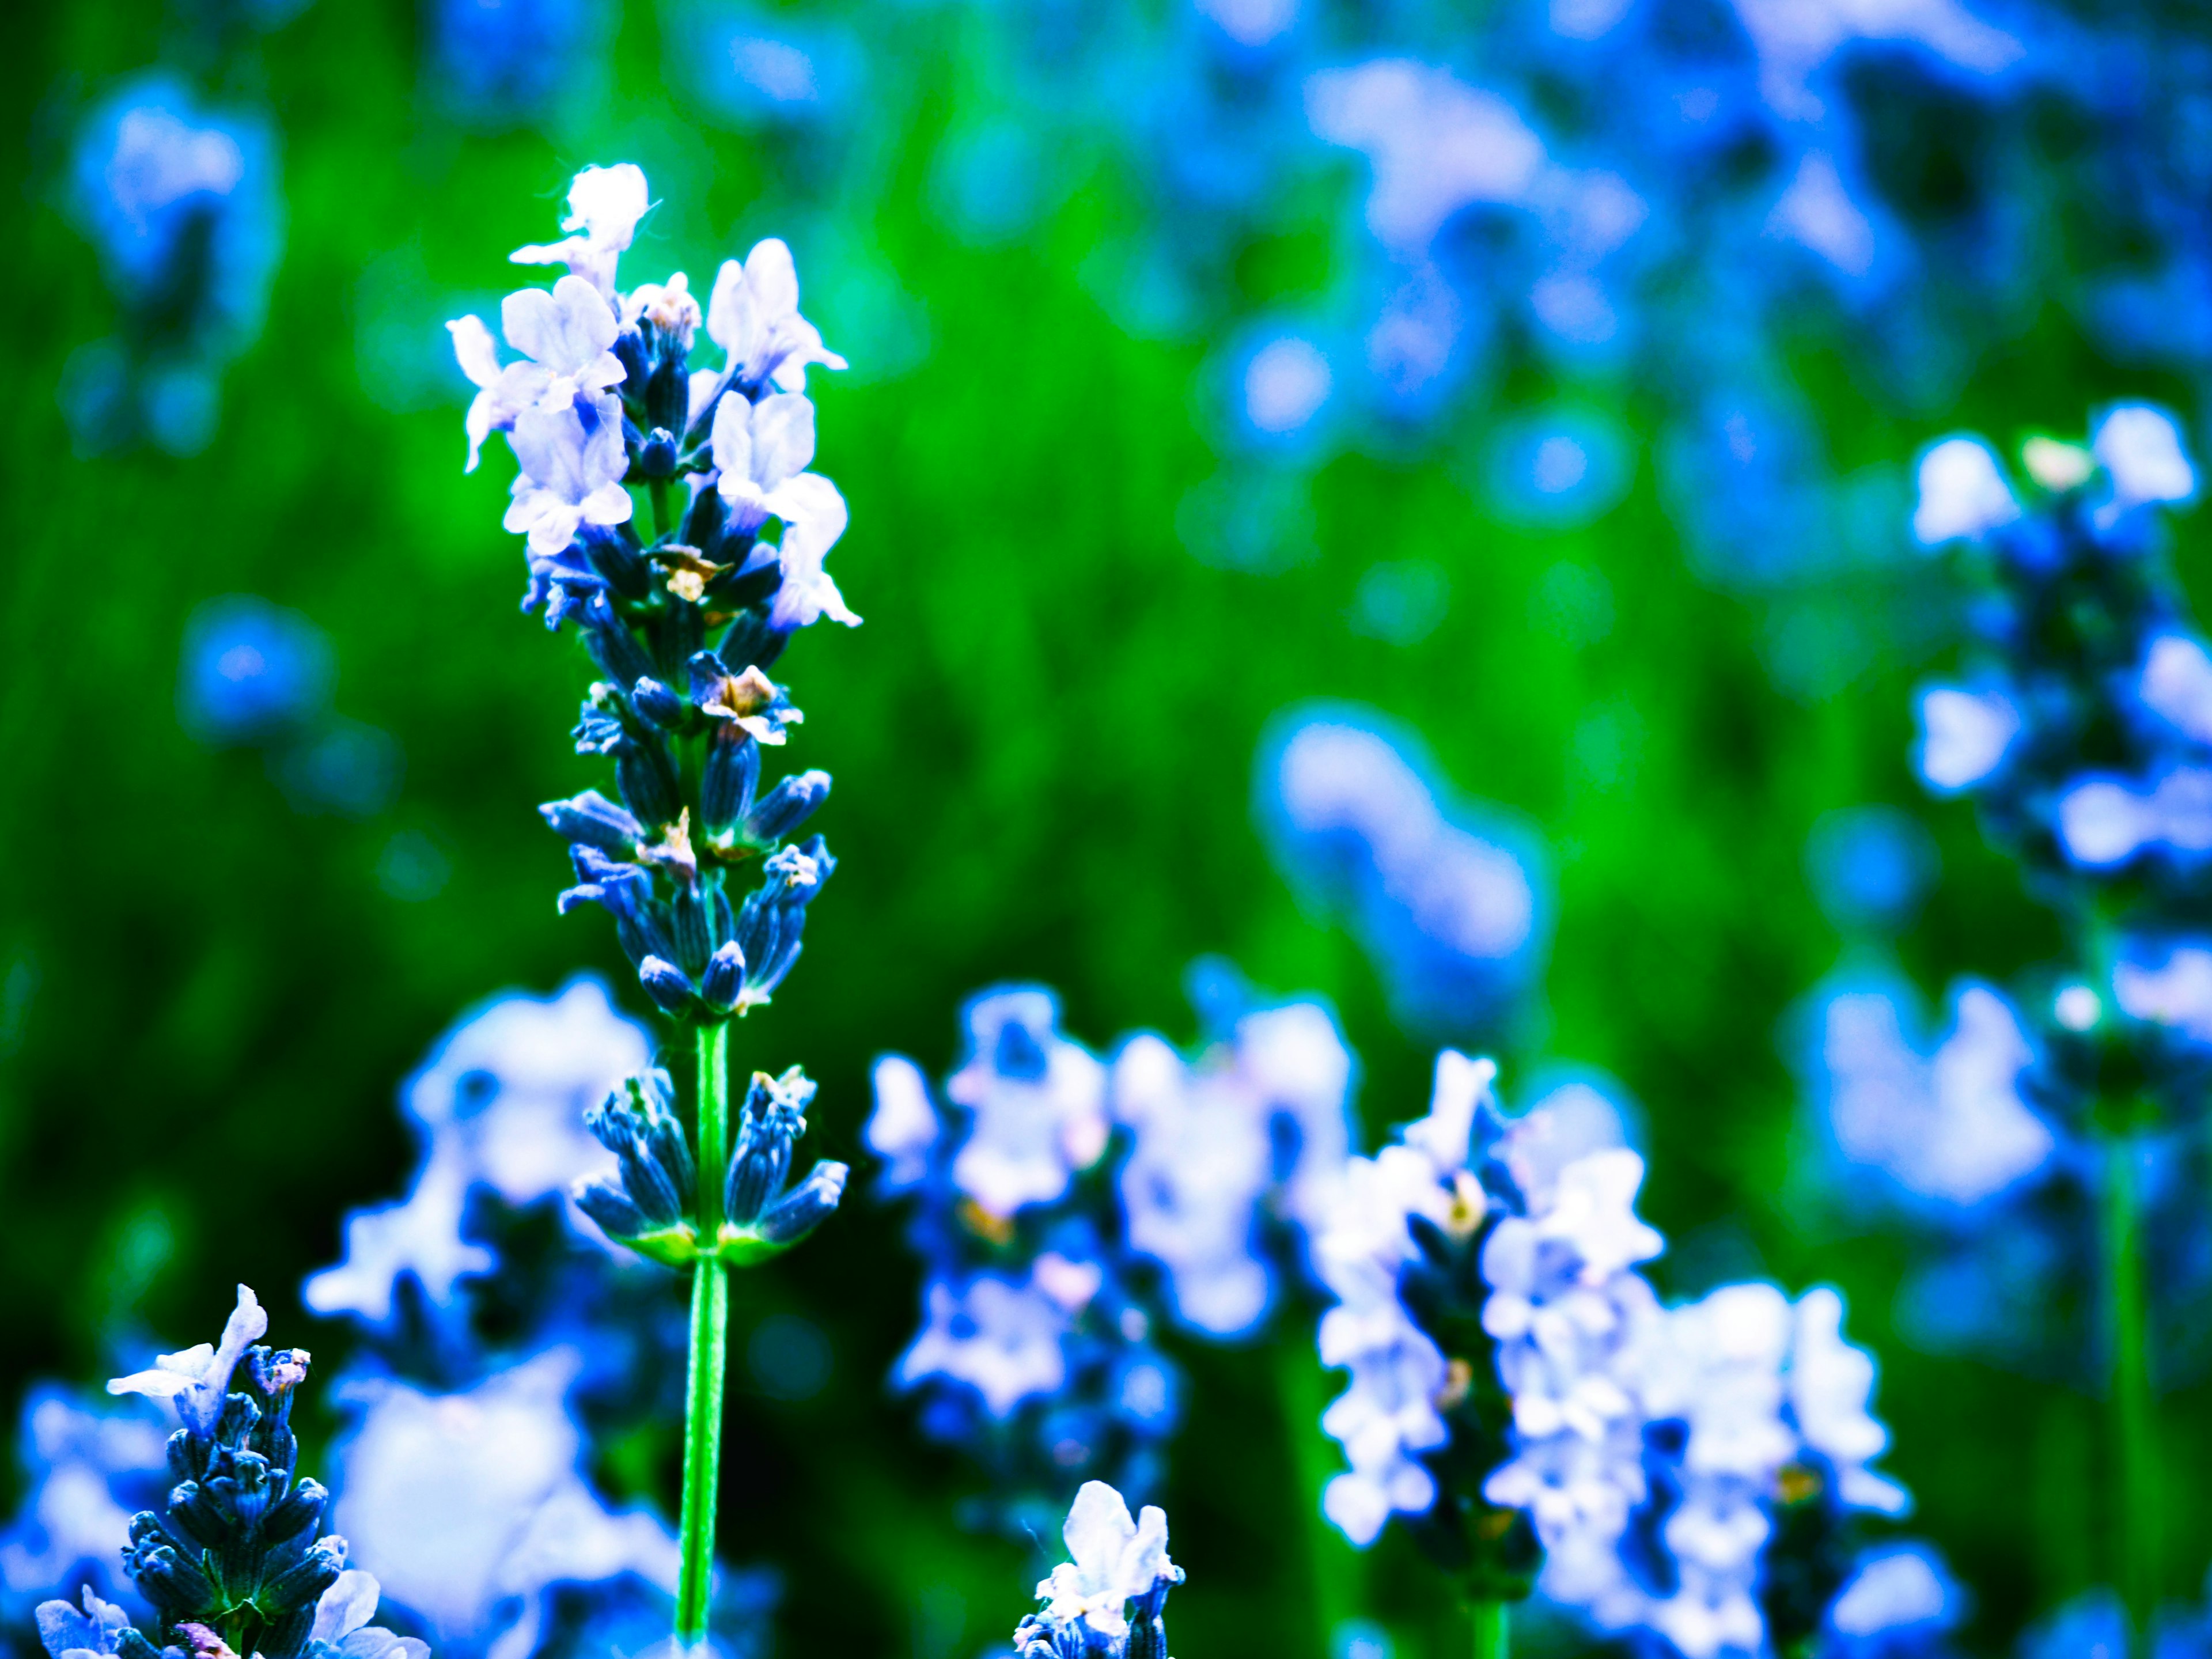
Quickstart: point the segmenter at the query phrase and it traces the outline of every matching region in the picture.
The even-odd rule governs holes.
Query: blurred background
[[[1363,1145],[1424,1109],[1440,1042],[1498,1054],[1512,1099],[1547,1075],[1595,1079],[1646,1153],[1667,1295],[1755,1275],[1844,1291],[1917,1515],[1975,1598],[1960,1645],[1992,1654],[2115,1567],[2096,1362],[2061,1334],[2005,1327],[1972,1279],[1933,1273],[1929,1228],[1840,1175],[1808,1046],[1834,986],[1879,984],[1912,1042],[1954,976],[2032,970],[2060,938],[1960,804],[1929,801],[1911,769],[1912,685],[1955,656],[1961,605],[1911,533],[1914,457],[1947,432],[2077,434],[2101,403],[2147,398],[2200,434],[2212,342],[2212,47],[2197,7],[1800,1],[916,0],[789,8],[698,0],[184,0],[27,9],[6,23],[16,397],[9,408],[0,791],[0,1404],[27,1415],[0,1496],[17,1513],[60,1455],[34,1431],[37,1401],[212,1334],[240,1279],[334,1378],[372,1336],[301,1301],[352,1209],[398,1198],[419,1161],[400,1088],[467,1010],[597,972],[632,1016],[647,1011],[602,920],[554,914],[566,860],[533,807],[597,781],[564,737],[586,659],[520,612],[520,544],[498,529],[508,457],[463,475],[465,381],[441,325],[516,285],[507,251],[548,239],[576,167],[634,160],[654,193],[624,278],[710,273],[769,234],[793,245],[808,315],[853,368],[813,375],[823,470],[852,503],[836,574],[865,627],[801,636],[781,665],[808,714],[793,750],[838,782],[819,823],[842,860],[790,986],[737,1034],[737,1064],[809,1068],[815,1150],[855,1164],[855,1193],[809,1248],[739,1284],[722,1540],[757,1585],[763,1644],[949,1659],[986,1651],[1027,1607],[1035,1551],[951,1520],[986,1482],[886,1381],[916,1326],[921,1268],[869,1184],[870,1065],[892,1049],[940,1076],[959,1063],[963,1000],[1006,980],[1055,987],[1066,1032],[1101,1053],[1133,1028],[1195,1038],[1188,964],[1218,956],[1267,992],[1323,999],[1353,1051]],[[1161,1336],[1185,1381],[1159,1490],[1190,1584],[1175,1601],[1179,1652],[1346,1655],[1315,1586],[1342,1581],[1370,1647],[1414,1658],[1465,1642],[1447,1594],[1395,1532],[1361,1561],[1303,1522],[1335,1455],[1307,1415],[1337,1389],[1311,1358],[1310,1310],[1237,1344]],[[606,1504],[672,1500],[678,1425],[646,1409],[574,1454]],[[2159,1376],[2167,1467],[2202,1465],[2212,1397],[2183,1342]],[[2203,1485],[2167,1481],[2160,1585],[2191,1597],[2212,1548]],[[2184,585],[2209,598],[2204,526],[2183,515],[2173,547]],[[349,1421],[343,1389],[311,1401],[309,1468]]]

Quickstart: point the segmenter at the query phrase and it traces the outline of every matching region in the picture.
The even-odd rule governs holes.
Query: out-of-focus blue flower
[[[1169,1305],[1181,1322],[1207,1335],[1229,1338],[1253,1331],[1267,1316],[1274,1295],[1276,1273],[1261,1237],[1269,1208],[1300,1236],[1316,1224],[1352,1147],[1349,1101],[1353,1062],[1331,1015],[1316,1002],[1297,1001],[1243,1012],[1223,1040],[1188,1063],[1164,1040],[1146,1032],[1125,1040],[1113,1060],[1111,1095],[1115,1116],[1133,1131],[1133,1145],[1118,1175],[1118,1187],[1131,1249],[1162,1264]]]
[[[1130,1287],[1132,1261],[1103,1166],[1112,1132],[1106,1067],[1057,1029],[1058,1000],[1040,987],[1008,987],[978,994],[963,1010],[967,1054],[938,1102],[917,1066],[896,1055],[876,1062],[876,1106],[863,1135],[886,1164],[878,1190],[911,1200],[910,1238],[926,1266],[921,1328],[894,1370],[896,1385],[920,1396],[923,1431],[969,1449],[994,1477],[981,1519],[1021,1531],[1088,1474],[1109,1473],[1121,1486],[1141,1492],[1158,1480],[1158,1450],[1180,1418],[1176,1372],[1152,1344],[1152,1318]]]
[[[1893,1196],[1907,1202],[1967,1209],[2015,1188],[2045,1168],[2059,1150],[2058,1138],[2023,1090],[2036,1056],[2018,1012],[1995,988],[1967,980],[1953,988],[1949,1027],[1932,1046],[1920,1042],[1917,995],[1898,981],[1847,981],[1821,994],[1811,1010],[1801,1063],[1828,1139],[1845,1163],[1886,1176]]]
[[[1938,1553],[1925,1544],[1903,1543],[1878,1546],[1863,1552],[1827,1611],[1822,1650],[1840,1659],[1900,1659],[1942,1650],[1949,1632],[1963,1620],[1967,1598]]]
[[[599,0],[436,0],[429,9],[428,48],[432,71],[443,94],[464,115],[479,121],[512,120],[550,115],[566,95],[578,89],[578,77],[589,64],[607,23]]]
[[[2021,1659],[2123,1659],[2130,1650],[2128,1614],[2117,1595],[2101,1588],[2079,1596],[2024,1634],[2020,1644]]]
[[[1095,1056],[1059,1032],[1057,998],[1043,988],[1019,987],[992,991],[973,998],[963,1011],[969,1057],[945,1085],[946,1097],[971,1115],[969,1131],[951,1159],[951,1180],[962,1193],[991,1215],[1011,1216],[1024,1206],[1054,1201],[1065,1194],[1074,1175],[1094,1165],[1104,1152],[1109,1129],[1103,1068]]]
[[[96,453],[145,435],[176,453],[194,453],[213,436],[221,371],[259,331],[282,237],[273,143],[265,122],[253,114],[207,112],[181,80],[158,70],[121,85],[90,113],[72,162],[73,204],[79,221],[95,246],[122,312],[116,339],[84,348],[64,380],[64,405],[81,448]]]
[[[195,611],[185,629],[179,692],[179,717],[192,736],[211,744],[258,744],[294,737],[317,720],[326,707],[333,670],[328,638],[304,616],[252,595],[234,594],[208,601]]]
[[[1624,496],[1632,478],[1632,459],[1625,435],[1613,422],[1577,410],[1559,408],[1509,422],[1492,441],[1486,476],[1489,502],[1506,520],[1539,528],[1567,528],[1592,522],[1611,509]]]
[[[1441,783],[1417,738],[1373,711],[1349,706],[1308,705],[1278,717],[1262,744],[1255,772],[1255,810],[1279,866],[1307,897],[1348,921],[1382,974],[1400,1019],[1424,1030],[1482,1028],[1506,1020],[1540,969],[1551,921],[1537,838],[1497,808],[1462,804]]]
[[[0,1610],[14,1623],[22,1622],[34,1601],[52,1595],[72,1595],[82,1587],[143,1610],[119,1565],[133,1513],[155,1506],[168,1483],[164,1448],[170,1427],[161,1413],[143,1402],[105,1409],[76,1392],[51,1383],[33,1385],[25,1399],[18,1449],[27,1487],[21,1510],[0,1532]]]
[[[1806,859],[1815,898],[1833,924],[1845,932],[1892,933],[1909,923],[1938,872],[1939,860],[1932,838],[1917,820],[1892,806],[1871,805],[1832,811],[1817,822],[1807,844]]]
[[[863,85],[866,64],[860,42],[848,28],[824,22],[804,22],[793,15],[705,0],[670,8],[667,21],[671,66],[676,78],[708,112],[725,122],[744,127],[830,121],[852,106]]]
[[[343,1390],[354,1419],[333,1448],[336,1504],[357,1559],[377,1575],[388,1597],[424,1621],[439,1651],[518,1659],[534,1652],[545,1629],[556,1585],[637,1577],[672,1597],[679,1554],[672,1529],[642,1508],[616,1511],[592,1488],[583,1473],[585,1440],[567,1398],[585,1362],[573,1349],[548,1349],[461,1393],[438,1395],[390,1379],[355,1379]]]
[[[502,994],[464,1018],[402,1088],[402,1111],[424,1148],[407,1198],[352,1213],[345,1224],[345,1258],[308,1278],[301,1293],[307,1307],[325,1316],[345,1312],[377,1326],[392,1321],[398,1283],[410,1276],[433,1306],[450,1304],[462,1279],[490,1272],[497,1263],[494,1251],[464,1231],[469,1194],[481,1185],[517,1208],[567,1193],[577,1181],[612,1170],[613,1159],[585,1128],[584,1115],[623,1079],[647,1069],[651,1049],[643,1030],[616,1012],[601,981],[580,975],[551,997]],[[563,1213],[585,1237],[599,1236],[564,1204]]]

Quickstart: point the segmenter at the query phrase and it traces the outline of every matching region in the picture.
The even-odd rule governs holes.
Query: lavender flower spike
[[[179,1353],[158,1355],[154,1368],[108,1381],[109,1395],[137,1394],[172,1400],[185,1425],[200,1438],[211,1437],[223,1409],[231,1376],[248,1348],[266,1333],[269,1320],[249,1286],[237,1286],[238,1302],[226,1324],[219,1346],[202,1343]]]

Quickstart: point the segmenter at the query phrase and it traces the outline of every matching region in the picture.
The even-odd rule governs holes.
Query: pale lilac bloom
[[[2212,949],[2201,943],[2184,943],[2169,947],[2163,962],[2154,965],[2146,959],[2148,947],[2136,943],[2115,966],[2112,986],[2115,1000],[2129,1016],[2171,1027],[2196,1042],[2212,1044]]]
[[[875,1106],[863,1130],[864,1142],[888,1165],[880,1176],[881,1190],[887,1194],[905,1191],[921,1183],[927,1175],[929,1154],[941,1136],[942,1127],[925,1077],[917,1065],[902,1055],[889,1054],[878,1058],[871,1074]]]
[[[991,1415],[1003,1420],[1027,1399],[1055,1393],[1066,1381],[1066,1364],[1060,1340],[1071,1326],[1066,1290],[1054,1270],[1033,1268],[1030,1281],[1023,1284],[995,1273],[979,1273],[957,1288],[944,1280],[931,1283],[925,1296],[925,1325],[894,1370],[894,1380],[904,1389],[940,1377],[965,1384],[975,1390]]]
[[[1340,1176],[1351,1141],[1346,1114],[1352,1062],[1327,1012],[1310,1002],[1246,1014],[1230,1037],[1190,1064],[1159,1037],[1143,1034],[1125,1042],[1110,1071],[1115,1116],[1134,1130],[1134,1145],[1118,1181],[1132,1248],[1165,1267],[1169,1296],[1177,1316],[1192,1328],[1218,1336],[1241,1335],[1261,1322],[1272,1300],[1273,1273],[1256,1251],[1255,1230],[1276,1177],[1276,1129],[1286,1123],[1296,1135],[1297,1155],[1279,1198],[1285,1218],[1301,1226],[1317,1215],[1323,1193]]]
[[[2212,852],[2212,769],[2185,766],[2170,769],[2146,790],[2124,779],[2100,774],[2085,774],[2069,787],[2059,801],[2058,827],[2061,843],[2073,861],[2089,868],[2112,868],[2124,864],[2147,848],[2160,846],[2190,858]]]
[[[510,295],[502,301],[502,327],[509,346],[523,353],[526,361],[501,366],[489,329],[473,314],[448,323],[461,368],[479,389],[465,418],[471,449],[465,471],[477,469],[483,443],[494,430],[510,430],[523,410],[563,410],[580,397],[588,401],[623,383],[626,371],[611,349],[618,332],[617,319],[605,297],[585,279],[572,275],[562,277],[551,291],[527,288]]]
[[[1489,1502],[1527,1510],[1547,1553],[1540,1588],[1555,1601],[1585,1610],[1603,1629],[1621,1629],[1641,1618],[1644,1597],[1624,1566],[1619,1547],[1634,1508],[1645,1498],[1641,1418],[1634,1389],[1636,1357],[1664,1319],[1650,1286],[1632,1264],[1659,1254],[1664,1242],[1632,1213],[1644,1164],[1635,1152],[1599,1139],[1617,1129],[1583,1110],[1567,1116],[1540,1109],[1513,1122],[1498,1152],[1526,1200],[1526,1215],[1501,1218],[1486,1242],[1480,1267],[1490,1291],[1483,1310],[1484,1328],[1496,1341],[1498,1376],[1514,1398],[1515,1454],[1485,1481]]]
[[[520,1659],[536,1647],[555,1583],[609,1578],[631,1572],[672,1594],[679,1550],[668,1527],[643,1506],[615,1511],[590,1487],[582,1468],[586,1442],[566,1401],[583,1360],[571,1347],[550,1348],[464,1392],[440,1395],[392,1381],[356,1381],[345,1392],[361,1415],[333,1448],[336,1522],[350,1540],[352,1558],[376,1574],[391,1598],[424,1619],[441,1643],[484,1646],[490,1659]]]
[[[1978,438],[1956,435],[1935,444],[1921,456],[1917,471],[1918,499],[1911,523],[1916,539],[1930,548],[1957,538],[1973,539],[2020,519],[2021,509],[2002,473],[1994,452]]]
[[[1526,200],[1547,167],[1544,145],[1510,105],[1495,94],[1467,86],[1443,68],[1406,58],[1378,58],[1354,67],[1320,72],[1305,83],[1305,105],[1310,129],[1325,142],[1359,150],[1369,157],[1374,177],[1365,213],[1369,228],[1384,246],[1406,255],[1424,255],[1444,222],[1473,202],[1518,203]]]
[[[1338,1301],[1321,1319],[1316,1341],[1322,1363],[1350,1370],[1350,1384],[1322,1414],[1322,1427],[1343,1447],[1350,1468],[1333,1478],[1323,1493],[1323,1513],[1358,1547],[1371,1545],[1393,1512],[1424,1514],[1436,1501],[1435,1483],[1419,1455],[1444,1444],[1449,1434],[1435,1402],[1448,1382],[1444,1355],[1408,1314],[1396,1291],[1399,1271],[1416,1255],[1408,1218],[1417,1213],[1463,1237],[1480,1224],[1487,1208],[1484,1194],[1467,1168],[1476,1110],[1491,1096],[1496,1066],[1447,1050],[1439,1055],[1430,1114],[1403,1129],[1400,1144],[1346,1162],[1312,1241],[1313,1269]]]
[[[1862,1556],[1828,1610],[1827,1621],[1835,1632],[1847,1637],[1869,1637],[1918,1627],[1945,1627],[1956,1621],[1960,1594],[1941,1562],[1925,1545],[1901,1544],[1870,1551]]]
[[[1759,63],[1762,96],[1777,113],[1793,120],[1818,121],[1825,107],[1808,83],[1817,71],[1853,40],[1887,40],[1914,44],[1949,64],[1984,77],[2000,75],[2021,61],[2026,50],[2019,40],[1979,18],[1956,0],[1734,0],[1735,9],[1753,43]]]
[[[1038,1599],[1049,1601],[1048,1615],[1057,1622],[1081,1620],[1100,1636],[1115,1640],[1127,1636],[1126,1602],[1146,1595],[1162,1577],[1174,1577],[1176,1571],[1167,1553],[1168,1522],[1161,1508],[1147,1504],[1133,1522],[1125,1499],[1114,1487],[1095,1480],[1081,1486],[1062,1531],[1072,1560],[1055,1567],[1036,1588]]]
[[[1996,773],[2024,726],[2021,713],[2012,699],[1998,691],[1978,692],[1955,686],[1937,684],[1923,689],[1916,705],[1921,732],[1914,756],[1915,767],[1932,793],[1953,795],[1978,786]]]
[[[1904,1487],[1867,1467],[1888,1448],[1888,1431],[1869,1412],[1877,1370],[1873,1358],[1843,1337],[1844,1303],[1835,1290],[1819,1286],[1801,1297],[1796,1306],[1793,1341],[1788,1378],[1788,1397],[1796,1431],[1803,1443],[1827,1461],[1836,1478],[1838,1496],[1846,1506],[1893,1516],[1904,1515],[1911,1504]]]
[[[824,616],[848,626],[858,626],[863,619],[849,609],[823,562],[848,525],[848,511],[842,495],[830,480],[814,473],[803,473],[785,483],[778,492],[784,528],[777,547],[781,580],[770,608],[769,626],[784,632],[807,626]]]
[[[1821,1009],[1818,1056],[1829,1128],[1844,1158],[1882,1170],[1909,1192],[1954,1206],[1973,1206],[2008,1190],[2046,1165],[2056,1148],[2055,1134],[2025,1099],[2020,1082],[2035,1056],[2017,1015],[2000,993],[1976,981],[1962,981],[1953,992],[1951,1024],[1931,1052],[1923,1054],[1906,1035],[1897,995],[1878,989],[1845,990],[1831,997]]]
[[[318,1599],[309,1634],[311,1641],[335,1650],[339,1659],[428,1659],[429,1645],[420,1638],[398,1636],[390,1631],[368,1626],[381,1600],[381,1584],[370,1572],[356,1568],[348,1568]]]
[[[92,1562],[111,1570],[129,1541],[130,1521],[138,1504],[118,1500],[118,1488],[161,1479],[169,1430],[152,1407],[96,1412],[70,1392],[50,1386],[35,1387],[23,1413],[23,1462],[29,1480],[22,1509],[0,1535],[0,1589],[18,1595],[46,1593],[79,1564]],[[120,1588],[112,1570],[105,1582],[110,1588]]]
[[[520,412],[508,438],[521,466],[502,525],[509,533],[527,533],[531,551],[550,558],[570,546],[580,526],[612,526],[629,521],[634,504],[621,482],[627,471],[619,399],[603,393],[594,410],[594,423],[588,433],[574,405],[551,411],[536,408]]]
[[[249,1348],[267,1333],[268,1317],[249,1287],[238,1285],[236,1305],[227,1321],[219,1345],[201,1344],[179,1353],[158,1355],[154,1368],[108,1381],[106,1388],[111,1395],[134,1394],[171,1400],[185,1425],[201,1437],[211,1436],[225,1406],[231,1375]]]
[[[651,205],[645,175],[635,164],[624,163],[611,167],[591,167],[576,174],[568,193],[569,216],[562,221],[562,230],[573,233],[558,244],[525,246],[509,257],[517,264],[563,264],[574,275],[586,279],[610,304],[616,299],[616,271],[620,254],[630,246],[637,224]]]
[[[786,392],[804,392],[806,367],[816,362],[835,370],[847,368],[846,360],[824,348],[819,331],[799,313],[799,285],[790,250],[780,239],[768,239],[756,245],[742,265],[736,260],[726,261],[719,271],[706,313],[708,336],[728,354],[724,371],[695,370],[692,380],[695,419],[704,409],[697,401],[729,384],[756,388],[771,382]]]
[[[993,1216],[1010,1216],[1025,1205],[1054,1201],[1065,1194],[1075,1172],[1091,1167],[1105,1152],[1111,1127],[1107,1110],[1105,1068],[1095,1056],[1057,1031],[1057,1000],[1042,988],[1009,988],[980,995],[966,1009],[972,1057],[945,1085],[949,1098],[973,1113],[972,1128],[952,1164],[953,1184]]]
[[[2201,744],[2212,744],[2212,659],[2201,642],[2186,635],[2164,635],[2154,641],[2146,654],[2137,691],[2142,702],[2185,736]]]
[[[549,997],[510,993],[473,1012],[449,1033],[402,1090],[401,1108],[423,1150],[406,1199],[354,1212],[345,1220],[343,1260],[307,1278],[302,1300],[319,1315],[348,1313],[378,1324],[392,1318],[398,1279],[411,1274],[434,1306],[449,1303],[460,1279],[495,1269],[495,1252],[462,1235],[470,1191],[482,1186],[518,1208],[562,1194],[563,1217],[580,1237],[602,1239],[567,1197],[575,1182],[612,1169],[612,1157],[584,1127],[584,1112],[651,1062],[652,1047],[644,1030],[617,1012],[603,982],[580,975]]]
[[[1832,157],[1817,151],[1804,155],[1792,180],[1778,198],[1766,222],[1766,233],[1798,242],[1848,276],[1863,277],[1873,270],[1879,249],[1875,227],[1852,198]],[[1923,463],[1923,507],[1926,505],[1926,462]],[[1923,541],[1943,539],[1923,535]],[[1916,532],[1921,517],[1916,514]]]
[[[806,469],[815,452],[815,416],[812,404],[801,394],[779,392],[754,404],[741,396],[725,397],[716,408],[712,431],[712,446],[719,490],[730,510],[732,528],[743,532],[755,531],[769,516],[781,516],[778,491]]]
[[[1662,1536],[1678,1565],[1679,1584],[1672,1595],[1655,1599],[1640,1620],[1663,1634],[1686,1659],[1711,1659],[1724,1650],[1757,1655],[1765,1646],[1765,1624],[1755,1597],[1760,1554],[1772,1528],[1765,1504],[1799,1443],[1783,1415],[1792,1322],[1788,1299],[1771,1284],[1725,1285],[1697,1303],[1672,1310],[1644,1356],[1638,1379],[1641,1405],[1650,1420],[1681,1420],[1689,1430],[1682,1455],[1680,1501],[1662,1525]]]
[[[2156,502],[2184,502],[2193,497],[2196,490],[2195,471],[2183,448],[2178,428],[2169,416],[2146,404],[2122,404],[2109,410],[2097,424],[2091,439],[2091,453],[2111,477],[2114,507],[2121,508]]]

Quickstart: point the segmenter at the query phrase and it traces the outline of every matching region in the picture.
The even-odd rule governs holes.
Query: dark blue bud
[[[794,1142],[805,1130],[803,1111],[816,1093],[816,1085],[795,1066],[780,1078],[756,1072],[741,1109],[738,1134],[724,1189],[726,1218],[741,1226],[751,1224],[782,1194]]]
[[[702,997],[719,1012],[727,1012],[734,1006],[743,985],[744,960],[738,945],[732,939],[720,945],[712,955],[702,975],[700,986]]]
[[[678,537],[684,544],[698,549],[702,556],[716,562],[727,562],[719,556],[717,550],[726,514],[726,507],[716,489],[702,488],[695,495],[683,519]]]
[[[637,678],[653,672],[653,661],[630,629],[620,619],[603,593],[594,595],[585,606],[582,617],[585,642],[592,656],[607,678],[617,686],[632,684]],[[638,564],[641,571],[645,562],[640,558]]]
[[[647,954],[638,964],[639,978],[647,993],[661,1010],[672,1017],[681,1017],[691,1012],[696,992],[691,979],[672,963],[658,956]]]
[[[645,717],[665,729],[674,730],[680,726],[687,712],[686,703],[672,689],[650,676],[641,676],[635,682],[632,696],[635,705]]]
[[[674,476],[678,455],[678,443],[675,436],[664,428],[655,428],[645,439],[637,453],[636,477],[645,480],[665,480]]]
[[[574,1193],[577,1206],[611,1238],[621,1240],[637,1237],[651,1230],[646,1218],[623,1191],[605,1180],[594,1180],[580,1185]]]
[[[717,649],[723,660],[757,666],[765,671],[774,665],[788,642],[788,635],[769,626],[766,611],[754,608],[742,610],[732,622]]]
[[[714,947],[710,933],[709,915],[705,896],[697,884],[679,884],[669,906],[677,963],[690,975],[703,973]]]
[[[831,780],[827,773],[815,769],[784,778],[744,818],[744,838],[757,845],[771,845],[797,829],[818,808],[830,790]]]
[[[545,804],[538,809],[551,829],[568,841],[587,844],[612,854],[629,854],[645,837],[643,828],[629,811],[592,790],[568,799]]]
[[[838,1207],[849,1173],[847,1164],[827,1161],[817,1164],[804,1180],[759,1219],[757,1229],[761,1237],[776,1244],[794,1244],[821,1224]]]
[[[702,830],[710,838],[726,834],[752,809],[760,769],[759,749],[750,736],[730,722],[719,722],[702,771],[701,797]]]
[[[651,355],[642,331],[634,326],[618,332],[611,349],[626,373],[621,389],[627,396],[641,397],[652,370]]]
[[[681,809],[675,764],[665,741],[657,734],[616,750],[617,787],[631,811],[645,824],[657,826],[674,822]]]
[[[331,1534],[313,1542],[297,1562],[270,1582],[264,1581],[264,1595],[278,1606],[295,1607],[313,1602],[336,1581],[344,1567],[348,1546],[344,1538]]]

